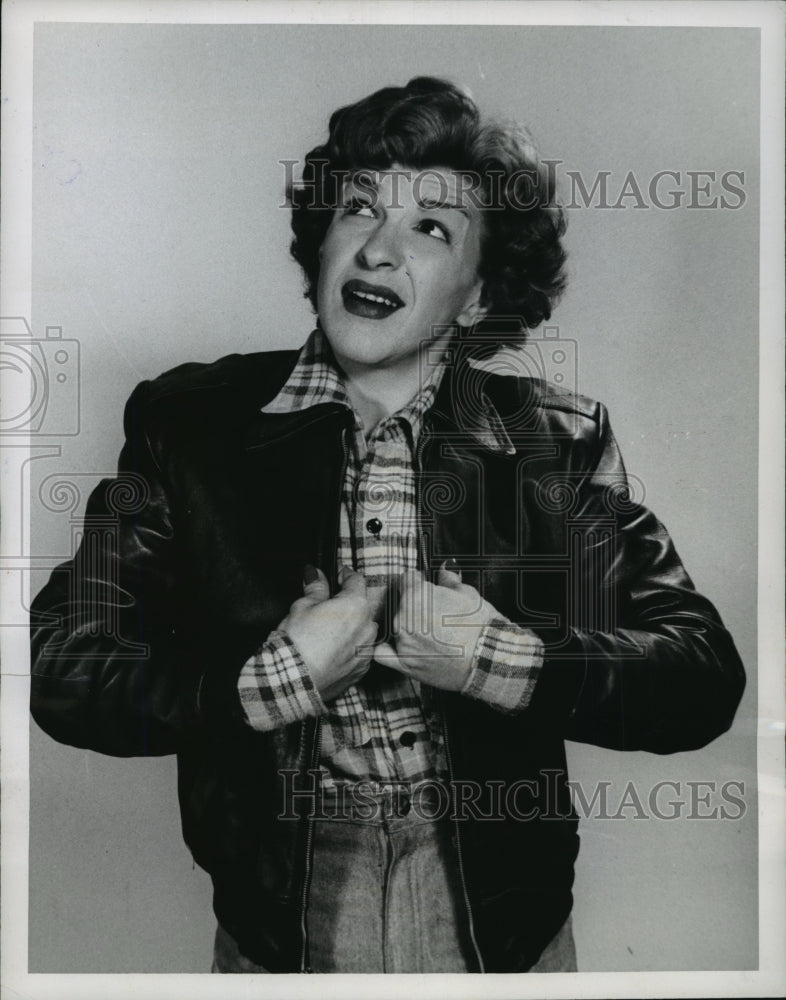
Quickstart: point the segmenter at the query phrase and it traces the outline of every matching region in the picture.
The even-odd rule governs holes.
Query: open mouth
[[[401,299],[390,289],[385,286],[369,284],[358,279],[352,279],[343,286],[341,292],[344,305],[348,312],[365,318],[384,319],[404,305]]]

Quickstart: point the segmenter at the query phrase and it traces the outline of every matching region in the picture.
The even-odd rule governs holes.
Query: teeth
[[[396,304],[383,296],[376,295],[366,292],[357,290],[353,293],[358,297],[389,306],[395,308]]]

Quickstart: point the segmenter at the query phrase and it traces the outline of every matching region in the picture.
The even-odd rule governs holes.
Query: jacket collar
[[[296,437],[312,432],[318,427],[333,422],[337,429],[352,426],[354,419],[351,409],[339,403],[327,402],[315,405],[305,410],[276,413],[270,413],[260,410],[248,426],[243,444],[245,451],[259,450],[269,446],[281,444]]]
[[[486,388],[492,385],[497,389],[497,394],[504,393],[506,381],[513,388],[517,380],[504,376],[496,375],[466,358],[457,357],[455,364],[450,366],[443,381],[431,412],[433,426],[440,432],[453,436],[457,434],[466,438],[468,443],[481,446],[487,451],[498,454],[513,455],[516,451],[497,408]]]
[[[318,329],[312,333],[277,391],[263,404],[247,429],[244,444],[245,450],[256,450],[313,431],[324,423],[334,422],[337,428],[350,427],[354,424],[354,412],[339,375],[331,361],[323,333]],[[516,452],[497,409],[486,390],[486,384],[504,384],[505,378],[492,373],[463,356],[457,343],[448,350],[446,368],[432,406],[426,414],[425,424],[441,434],[459,435],[493,453],[512,455]]]

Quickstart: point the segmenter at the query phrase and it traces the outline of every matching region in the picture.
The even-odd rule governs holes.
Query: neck
[[[343,371],[345,386],[353,406],[361,418],[364,427],[368,433],[382,420],[404,407],[422,387],[424,378],[428,376],[430,369],[423,365],[417,353],[410,358],[398,361],[395,365],[367,367],[336,358]]]
[[[345,385],[352,404],[359,416],[367,433],[371,431],[379,422],[402,408],[416,393],[418,388],[417,381],[408,380],[399,382],[385,377],[383,373],[374,373],[378,377],[373,377],[365,373],[355,376],[345,373]]]

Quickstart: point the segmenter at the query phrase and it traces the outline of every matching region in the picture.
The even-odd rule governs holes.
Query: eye
[[[447,243],[451,243],[451,235],[447,228],[440,223],[432,219],[422,219],[417,226],[417,230],[431,237],[441,240]]]
[[[344,209],[344,215],[367,217],[374,217],[374,211],[373,207],[369,202],[357,197],[351,197]]]

